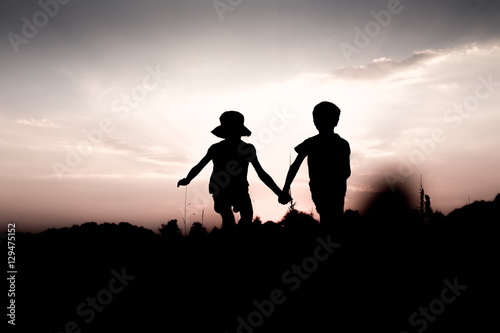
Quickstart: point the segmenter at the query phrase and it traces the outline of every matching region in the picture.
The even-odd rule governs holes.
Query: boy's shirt
[[[240,140],[235,142],[233,141],[224,140],[213,145],[209,148],[208,153],[213,162],[213,170],[210,178],[209,193],[213,194],[222,191],[238,191],[243,190],[247,191],[249,184],[247,178],[249,164],[256,155],[256,151],[253,145],[244,142]]]
[[[311,190],[314,188],[328,186],[333,190],[346,191],[346,181],[350,174],[350,147],[348,142],[335,133],[329,133],[327,134],[321,134],[308,138],[296,147],[295,150],[299,155],[306,155],[308,160],[308,166]]]

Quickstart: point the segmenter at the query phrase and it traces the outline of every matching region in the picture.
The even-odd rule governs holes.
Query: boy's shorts
[[[335,215],[339,214],[342,215],[344,211],[345,195],[345,191],[334,191],[330,188],[320,187],[310,187],[312,199],[315,205],[316,211],[320,214],[325,213]]]

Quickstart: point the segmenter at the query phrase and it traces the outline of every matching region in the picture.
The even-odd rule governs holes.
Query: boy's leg
[[[316,210],[320,216],[320,223],[325,225],[334,223],[338,224],[342,219],[344,211],[344,196],[340,194],[332,194],[331,192],[327,193],[326,191],[316,191],[312,193],[312,199],[316,206]]]
[[[320,215],[320,222],[322,223],[337,222],[342,219],[344,211],[344,205],[343,201],[341,202],[331,202],[330,206],[324,203],[315,206],[317,211]]]
[[[321,211],[321,213],[318,212],[320,219],[320,224],[324,225],[328,225],[333,224],[335,219],[334,220],[333,215],[331,212],[325,211]]]
[[[333,221],[339,221],[343,218],[344,210],[344,197],[337,197],[333,199],[333,200],[331,208],[331,213]]]
[[[332,235],[335,241],[342,241],[347,236],[346,232],[347,232],[343,216],[344,210],[344,202],[343,197],[341,201],[338,197],[336,198],[329,198],[327,202],[323,202],[319,211],[318,212],[320,216],[320,224],[323,230],[328,233]]]

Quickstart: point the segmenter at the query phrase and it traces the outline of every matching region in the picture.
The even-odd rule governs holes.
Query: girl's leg
[[[222,229],[229,229],[235,226],[235,220],[233,212],[231,209],[231,207],[230,203],[226,201],[223,195],[217,195],[219,196],[214,196],[214,210],[221,215],[222,219]]]
[[[235,226],[235,220],[234,215],[232,211],[230,206],[227,206],[227,207],[220,211],[219,212],[222,218],[222,229],[229,229]]]
[[[238,223],[240,225],[250,225],[252,221],[253,217],[253,207],[251,201],[251,199],[248,193],[244,193],[246,194],[242,194],[239,198],[237,208],[239,210],[240,214],[240,219]]]

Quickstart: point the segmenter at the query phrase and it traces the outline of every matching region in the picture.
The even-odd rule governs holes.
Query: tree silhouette
[[[310,214],[294,209],[289,209],[283,218],[278,224],[285,226],[284,227],[289,230],[310,230],[318,225],[318,221],[314,219],[312,211]]]
[[[422,176],[420,176],[419,185],[419,212],[421,216],[424,216],[425,210],[424,206],[425,206],[424,200],[425,198],[425,192],[423,186]]]
[[[261,216],[256,216],[253,221],[253,224],[257,226],[261,226],[262,225],[262,221],[260,217]]]
[[[160,234],[164,237],[170,240],[176,240],[181,238],[182,236],[176,219],[173,219],[169,221],[168,220],[167,224],[161,224],[161,226],[159,229]]]
[[[199,238],[207,235],[208,233],[205,227],[199,222],[194,222],[191,227],[189,232],[189,236],[193,238]]]
[[[419,185],[419,213],[424,223],[428,223],[432,217],[434,213],[432,207],[431,208],[430,196],[426,194],[423,185],[422,176],[420,176]]]
[[[431,206],[430,197],[429,195],[425,195],[425,214],[427,218],[431,218],[433,214],[433,210]]]

